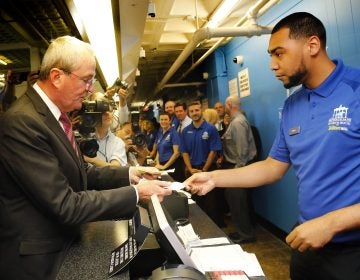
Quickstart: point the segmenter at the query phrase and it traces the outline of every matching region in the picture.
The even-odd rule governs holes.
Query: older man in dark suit
[[[134,186],[129,186],[129,178],[139,179],[137,169],[107,167],[103,168],[85,167],[78,146],[72,141],[71,126],[65,122],[66,113],[81,108],[83,99],[93,88],[96,63],[94,54],[89,45],[73,37],[65,36],[53,41],[46,52],[41,67],[38,82],[3,115],[0,125],[0,274],[2,279],[55,279],[64,253],[78,233],[80,225],[87,222],[116,218],[130,218],[135,211],[138,201],[148,199],[153,193],[161,197],[170,194],[170,190],[162,188],[170,183],[153,180],[140,183]]]

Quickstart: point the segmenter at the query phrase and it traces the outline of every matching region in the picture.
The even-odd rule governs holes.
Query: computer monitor
[[[176,233],[176,228],[175,223],[167,212],[162,206],[157,196],[158,195],[152,195],[148,206],[149,214],[155,236],[169,263],[180,263],[196,268],[196,266],[188,254],[181,240]]]

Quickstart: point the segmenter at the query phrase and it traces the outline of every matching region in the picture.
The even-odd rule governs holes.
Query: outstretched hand
[[[196,173],[191,176],[191,177],[184,181],[185,189],[190,192],[194,194],[200,195],[204,195],[206,194],[214,188],[215,188],[215,184],[212,178],[212,176],[210,172],[199,172],[201,173]]]
[[[152,180],[141,180],[138,185],[135,186],[137,190],[139,197],[139,202],[148,202],[153,194],[157,195],[160,201],[162,201],[164,197],[165,196],[169,195],[173,192],[172,191],[169,187],[171,183],[171,182],[166,181]]]

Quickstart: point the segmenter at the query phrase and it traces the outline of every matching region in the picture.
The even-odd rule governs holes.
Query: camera
[[[148,5],[148,15],[151,17],[155,17],[156,15],[155,3],[150,2]]]
[[[127,90],[129,88],[129,84],[125,81],[120,79],[121,78],[117,78],[114,83],[110,88],[114,89],[116,93],[117,91],[118,93],[119,89],[122,89]]]
[[[144,146],[146,143],[146,136],[141,130],[139,124],[140,113],[136,111],[132,111],[134,112],[131,112],[131,122],[133,134],[132,142],[137,146]]]
[[[95,135],[95,127],[101,124],[102,117],[102,113],[107,111],[111,111],[115,105],[113,101],[100,99],[93,101],[85,100],[83,101],[81,110],[76,114],[80,116],[80,120],[77,126],[77,131],[74,132],[76,140],[79,146],[82,153],[87,156],[92,158],[95,157],[99,148]]]
[[[242,56],[236,56],[233,58],[233,62],[237,64],[243,64],[244,60],[244,57]]]

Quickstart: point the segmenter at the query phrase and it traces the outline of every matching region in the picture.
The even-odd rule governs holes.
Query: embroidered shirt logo
[[[351,123],[351,118],[349,118],[347,117],[348,111],[349,108],[348,108],[341,105],[340,106],[334,109],[332,118],[329,119],[328,124],[328,130],[342,130],[347,131],[348,129],[348,127]]]
[[[206,140],[210,137],[209,136],[208,132],[205,131],[202,135],[202,139],[205,140]]]

